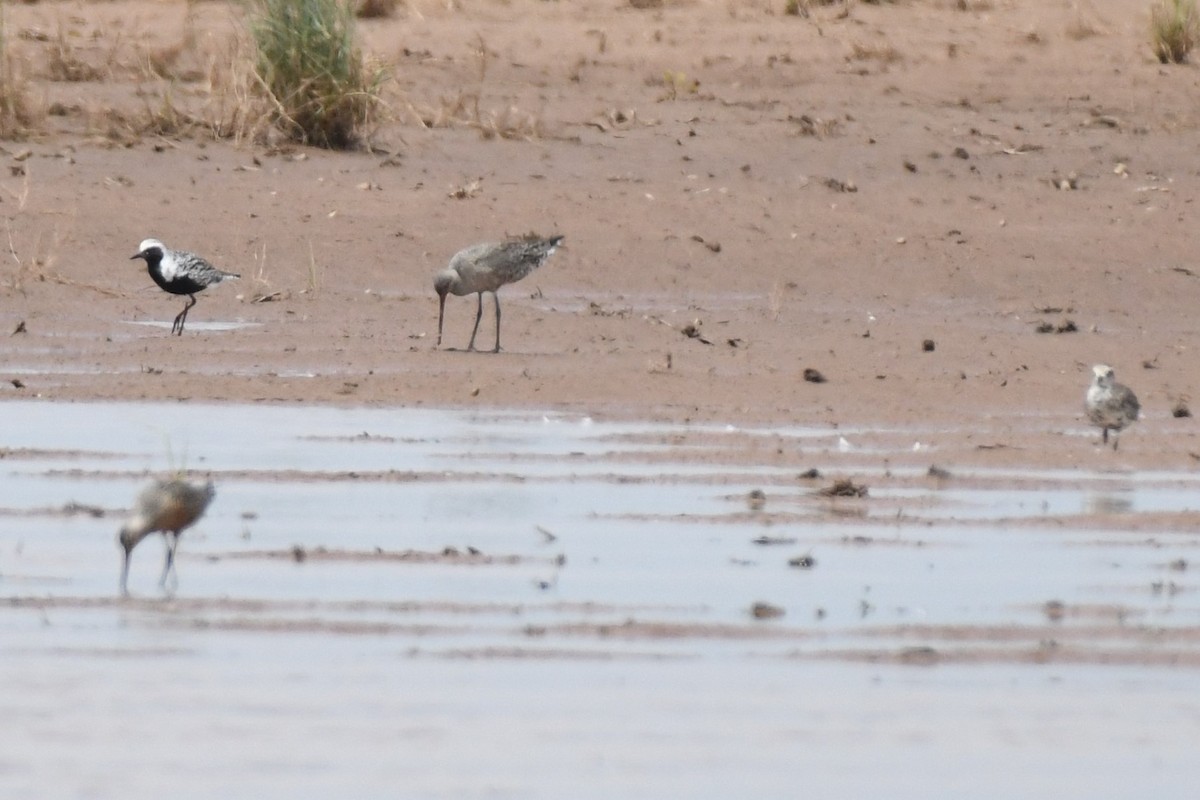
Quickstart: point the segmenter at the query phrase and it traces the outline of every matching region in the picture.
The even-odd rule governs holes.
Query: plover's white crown
[[[165,245],[159,240],[150,238],[142,241],[139,245],[138,252],[142,252],[152,247],[157,247],[161,249],[165,252],[167,249]]]

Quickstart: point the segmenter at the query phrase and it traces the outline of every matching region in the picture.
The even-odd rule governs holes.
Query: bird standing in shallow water
[[[132,551],[145,537],[154,532],[162,532],[167,541],[167,551],[160,586],[165,587],[169,575],[173,573],[175,555],[181,533],[200,518],[216,494],[212,481],[202,486],[176,478],[155,480],[140,493],[130,516],[120,530],[119,539],[124,555],[120,584],[122,595],[128,595],[127,581]]]
[[[141,258],[146,261],[149,274],[158,286],[169,293],[189,296],[189,301],[173,322],[172,333],[181,335],[188,312],[196,303],[195,293],[225,280],[239,278],[240,274],[225,272],[214,267],[204,259],[192,252],[171,250],[157,239],[146,239],[139,244],[139,251],[130,260]]]
[[[1093,381],[1086,394],[1085,407],[1089,419],[1092,424],[1101,427],[1103,432],[1103,443],[1107,444],[1109,431],[1113,430],[1113,449],[1116,450],[1118,445],[1117,433],[1139,418],[1140,406],[1135,393],[1126,386],[1115,381],[1114,371],[1109,365],[1099,364],[1092,367]]]
[[[436,275],[434,285],[439,297],[438,347],[441,343],[445,301],[447,293],[462,296],[472,293],[478,293],[477,315],[468,348],[473,351],[482,313],[482,294],[489,291],[493,293],[496,322],[496,340],[493,352],[500,351],[500,321],[501,315],[497,292],[500,287],[518,281],[543,264],[562,242],[564,237],[559,235],[546,238],[532,236],[507,240],[501,243],[478,244],[459,251],[451,259],[447,268]]]

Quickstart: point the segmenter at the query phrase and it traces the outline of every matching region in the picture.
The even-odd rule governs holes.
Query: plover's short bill
[[[1113,450],[1118,448],[1117,433],[1138,419],[1140,410],[1139,402],[1133,391],[1126,386],[1116,381],[1113,369],[1109,365],[1099,364],[1092,367],[1093,379],[1086,393],[1085,408],[1089,421],[1103,430],[1102,442],[1107,445],[1110,430],[1113,432]]]
[[[564,237],[559,235],[546,238],[532,236],[510,239],[504,242],[478,244],[459,251],[451,259],[448,266],[435,276],[434,286],[439,298],[438,347],[441,343],[446,294],[464,296],[474,292],[478,294],[477,314],[468,349],[473,351],[482,313],[482,296],[484,292],[493,292],[496,322],[496,340],[493,352],[500,351],[500,321],[501,315],[497,292],[504,285],[518,281],[543,264],[562,242]]]
[[[240,278],[239,274],[222,271],[214,267],[207,261],[194,253],[169,249],[160,240],[146,239],[139,244],[139,251],[130,259],[144,259],[151,277],[160,288],[169,293],[188,296],[189,300],[172,324],[172,333],[182,335],[188,312],[196,303],[195,293],[225,280]]]
[[[119,542],[123,550],[123,563],[120,582],[121,594],[127,594],[127,581],[132,551],[148,534],[162,532],[167,545],[166,558],[159,585],[165,588],[169,576],[173,575],[175,554],[182,531],[196,522],[204,512],[215,495],[215,487],[211,481],[204,485],[193,484],[178,478],[156,479],[138,495],[133,511],[119,532]]]

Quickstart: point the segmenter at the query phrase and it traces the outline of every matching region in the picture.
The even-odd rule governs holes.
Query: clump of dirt
[[[868,496],[868,486],[856,483],[851,479],[846,478],[844,479],[839,479],[829,486],[818,490],[819,495],[827,497],[856,497],[860,498]]]

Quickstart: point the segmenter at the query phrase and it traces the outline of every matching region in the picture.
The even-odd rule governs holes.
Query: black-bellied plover
[[[1140,410],[1139,402],[1133,391],[1115,380],[1114,370],[1108,365],[1098,364],[1092,367],[1093,380],[1086,393],[1085,408],[1089,419],[1092,424],[1102,428],[1103,433],[1102,442],[1107,445],[1109,430],[1113,431],[1113,449],[1117,450],[1118,442],[1117,433],[1138,419]]]
[[[211,481],[204,485],[193,484],[179,478],[155,479],[138,495],[133,511],[119,532],[119,540],[124,552],[120,584],[121,594],[128,594],[127,581],[132,551],[145,537],[154,532],[162,532],[168,546],[160,586],[165,587],[168,577],[173,572],[175,554],[182,531],[196,522],[204,512],[215,495],[215,487]]]
[[[189,300],[172,324],[172,333],[181,335],[190,308],[196,304],[195,293],[224,280],[240,278],[239,274],[222,271],[216,268],[203,258],[191,252],[172,250],[156,239],[146,239],[140,243],[138,252],[131,259],[144,259],[151,277],[160,288],[169,293],[188,296]]]
[[[459,251],[451,259],[447,268],[436,275],[434,285],[439,297],[439,320],[437,345],[441,344],[445,300],[448,293],[461,296],[478,293],[477,314],[468,349],[475,350],[475,340],[482,315],[482,294],[492,291],[495,305],[496,329],[496,342],[492,352],[500,352],[500,321],[501,315],[497,292],[504,285],[518,281],[543,264],[562,242],[564,237],[559,235],[546,238],[532,236],[510,239],[503,242],[478,244]]]

